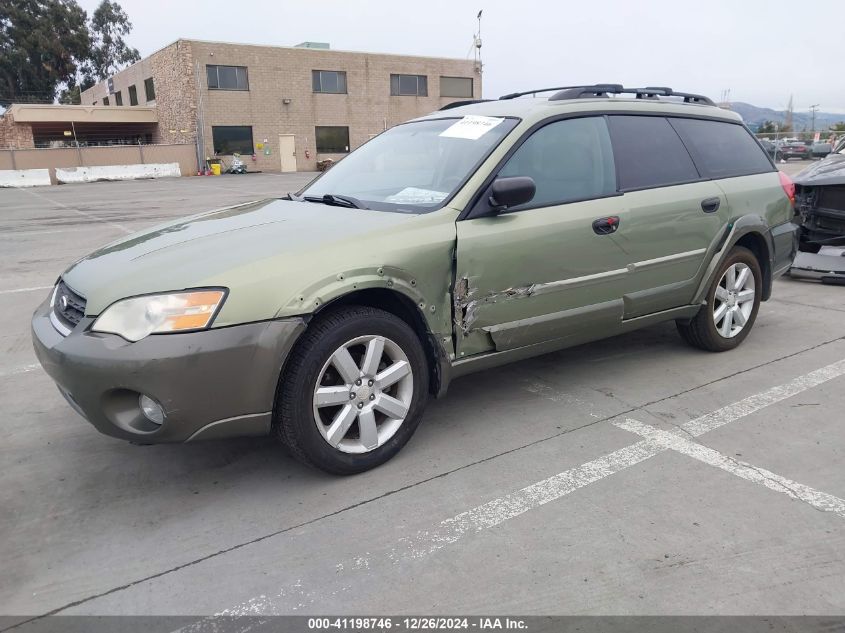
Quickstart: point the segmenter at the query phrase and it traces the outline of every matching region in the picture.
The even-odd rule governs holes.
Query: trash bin
[[[221,166],[219,163],[215,163],[210,165],[212,173],[212,175],[217,176],[221,175]]]

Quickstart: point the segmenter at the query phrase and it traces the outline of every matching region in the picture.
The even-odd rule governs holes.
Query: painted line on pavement
[[[845,359],[844,359],[796,378],[789,382],[782,385],[776,386],[705,415],[684,423],[681,427],[688,434],[695,437],[716,429],[736,420],[749,415],[763,408],[784,400],[839,376],[845,375]]]
[[[414,537],[401,539],[396,546],[383,553],[373,554],[368,552],[335,565],[336,576],[352,572],[366,572],[376,565],[385,563],[393,565],[405,561],[421,559],[465,537],[499,525],[528,511],[553,501],[669,450],[677,450],[718,467],[728,468],[719,453],[694,442],[696,450],[673,440],[670,447],[665,437],[661,443],[650,437],[573,468],[444,520],[432,529],[418,532]],[[834,379],[845,375],[845,358],[760,393],[748,397],[685,423],[681,428],[691,435],[699,435],[738,420],[764,408]],[[346,584],[331,593],[305,589],[301,579],[272,595],[264,594],[250,598],[213,616],[179,629],[180,633],[215,630],[215,616],[268,615],[290,613],[348,591],[352,584]],[[838,514],[842,500],[750,465],[734,462],[731,473],[782,492],[788,487],[794,497],[820,508],[830,509]],[[289,602],[292,598],[298,602],[292,607]]]
[[[108,220],[87,212],[80,210],[76,208],[54,200],[34,191],[27,189],[22,189],[30,194],[62,208],[72,211],[81,215],[112,226],[122,231],[128,235],[136,232],[118,223]]]
[[[660,429],[633,419],[627,419],[623,422],[613,422],[615,426],[644,437],[656,447],[672,450],[747,480],[806,503],[818,510],[834,513],[845,519],[845,500],[791,480],[743,461],[732,458],[704,445],[681,436],[677,433]]]
[[[9,294],[20,293],[50,289],[54,287],[51,285],[49,286],[41,286],[20,288],[14,289],[0,290],[0,295],[5,294]]]

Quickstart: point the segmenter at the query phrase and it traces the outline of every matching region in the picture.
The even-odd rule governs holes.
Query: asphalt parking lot
[[[408,446],[386,466],[352,478],[335,478],[297,464],[270,439],[140,447],[100,435],[70,409],[35,361],[29,337],[29,317],[63,269],[98,246],[168,218],[296,190],[314,174],[259,174],[0,191],[0,308],[9,318],[0,338],[0,415],[5,440],[0,445],[0,613],[26,620],[45,614],[395,614],[838,614],[845,609],[845,288],[786,279],[776,282],[772,300],[762,305],[754,330],[739,350],[715,356],[684,346],[671,323],[455,380],[445,398],[431,403],[422,425]],[[794,174],[802,163],[779,166]]]

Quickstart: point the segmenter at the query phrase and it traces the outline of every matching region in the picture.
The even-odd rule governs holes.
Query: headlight
[[[92,327],[92,331],[117,334],[132,342],[140,340],[153,333],[176,332],[203,329],[210,325],[225,297],[225,290],[214,289],[142,296],[121,300],[111,305],[97,318]]]

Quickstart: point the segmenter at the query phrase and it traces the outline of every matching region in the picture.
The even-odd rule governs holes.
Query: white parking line
[[[819,510],[834,513],[845,519],[845,500],[791,480],[743,461],[736,460],[713,449],[684,437],[675,432],[665,431],[633,419],[628,419],[623,422],[615,422],[613,425],[644,437],[656,447],[673,450],[752,482],[806,503]]]
[[[393,548],[378,554],[363,553],[349,560],[338,562],[334,567],[335,577],[368,570],[377,565],[393,565],[404,561],[421,559],[464,537],[499,525],[530,510],[541,506],[669,450],[675,450],[754,482],[845,517],[845,501],[769,472],[728,458],[713,450],[679,436],[665,437],[662,431],[635,421],[615,423],[628,431],[648,433],[647,438],[563,472],[444,520],[430,530],[420,531],[414,537],[401,539]],[[696,436],[740,419],[764,408],[845,374],[845,358],[819,369],[690,421],[680,427],[687,433]],[[330,602],[330,598],[350,589],[351,584],[347,584],[329,593],[316,588],[308,590],[300,579],[273,594],[256,596],[221,612],[217,616],[277,614],[294,611],[313,604]],[[213,616],[182,628],[180,632],[214,630],[216,625]],[[298,601],[294,607],[288,603],[291,599]]]
[[[20,288],[14,289],[0,290],[0,295],[5,294],[10,294],[27,292],[50,289],[54,286],[51,285],[49,286],[44,286],[30,287]]]
[[[751,414],[763,408],[791,397],[808,389],[845,374],[845,359],[801,376],[783,385],[776,386],[711,413],[692,420],[682,425],[682,430],[695,437],[718,428],[736,420]]]
[[[136,232],[120,224],[106,219],[101,218],[93,214],[83,211],[71,206],[61,203],[29,189],[22,189],[30,194],[62,208],[72,211],[81,215],[112,226],[122,231],[127,234],[131,234]]]

